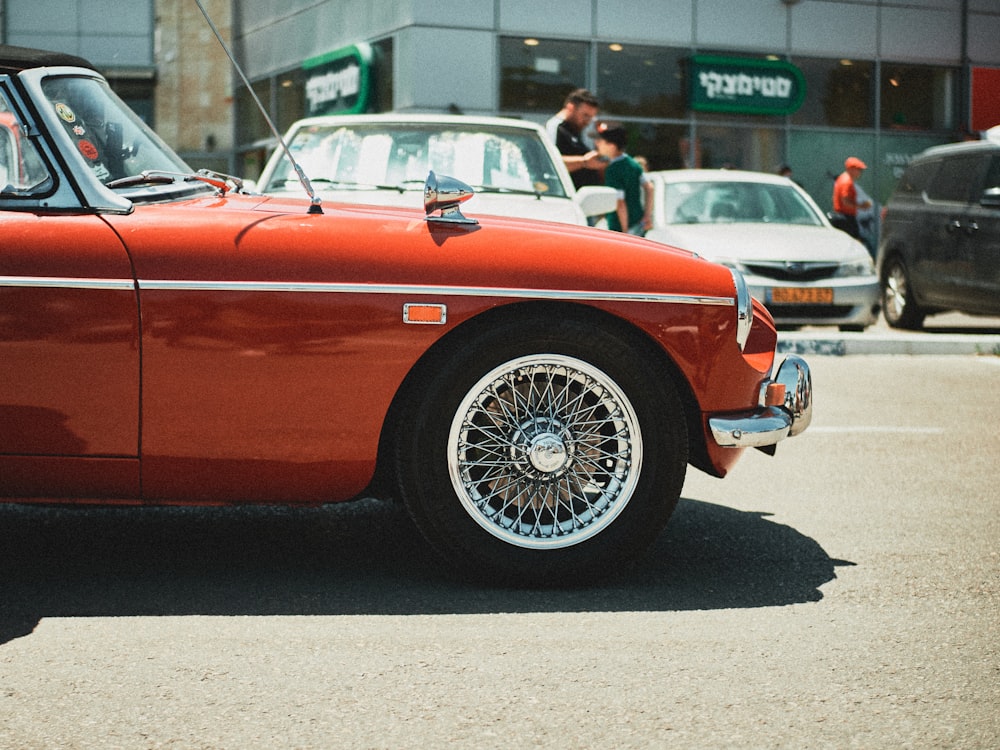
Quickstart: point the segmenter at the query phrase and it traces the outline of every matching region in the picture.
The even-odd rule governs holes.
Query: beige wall
[[[205,166],[226,171],[229,151],[232,145],[232,81],[234,77],[229,59],[196,4],[190,0],[158,0],[156,4],[156,61],[158,78],[155,99],[156,128],[162,138],[194,167]],[[229,0],[201,0],[227,44],[231,43],[231,4]]]

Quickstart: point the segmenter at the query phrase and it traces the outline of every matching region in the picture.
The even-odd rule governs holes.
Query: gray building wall
[[[7,44],[61,51],[82,56],[104,70],[114,69],[122,72],[129,69],[152,71],[154,66],[154,0],[3,0],[4,22],[0,37]]]

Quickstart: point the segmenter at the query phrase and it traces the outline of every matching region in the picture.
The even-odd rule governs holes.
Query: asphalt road
[[[501,590],[455,583],[427,551],[397,507],[376,501],[316,510],[254,509],[249,510],[0,508],[0,748],[396,748],[454,747],[650,748],[994,748],[1000,745],[1000,499],[996,486],[1000,438],[1000,356],[812,357],[817,412],[809,432],[780,446],[776,457],[750,452],[728,479],[718,481],[692,470],[672,522],[641,565],[611,583],[560,591]]]

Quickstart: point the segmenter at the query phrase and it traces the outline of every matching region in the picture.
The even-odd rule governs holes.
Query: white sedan
[[[588,217],[599,217],[615,209],[616,193],[612,188],[597,186],[576,190],[555,146],[536,123],[513,119],[429,114],[325,115],[296,121],[286,133],[284,141],[316,191],[326,201],[417,208],[422,202],[413,194],[422,191],[429,172],[448,175],[472,186],[477,196],[463,208],[469,215],[490,214],[586,225]],[[306,195],[300,178],[280,147],[267,162],[256,187],[269,195]]]
[[[689,250],[742,272],[753,295],[766,305],[779,326],[836,325],[843,330],[862,330],[875,322],[879,309],[879,285],[872,259],[865,247],[843,231],[834,228],[810,196],[790,179],[765,173],[731,170],[694,169],[665,171],[649,173],[655,189],[653,228],[645,235],[650,239]]]

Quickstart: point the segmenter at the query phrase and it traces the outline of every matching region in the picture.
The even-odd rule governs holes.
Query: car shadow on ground
[[[683,498],[669,525],[645,558],[627,573],[603,584],[548,591],[490,587],[456,580],[420,538],[404,510],[392,503],[372,500],[313,509],[265,508],[64,508],[0,505],[0,643],[30,634],[43,617],[222,615],[381,615],[563,611],[664,611],[775,606],[821,600],[820,586],[835,578],[835,567],[846,563],[831,559],[815,541],[758,513],[746,512]]]

